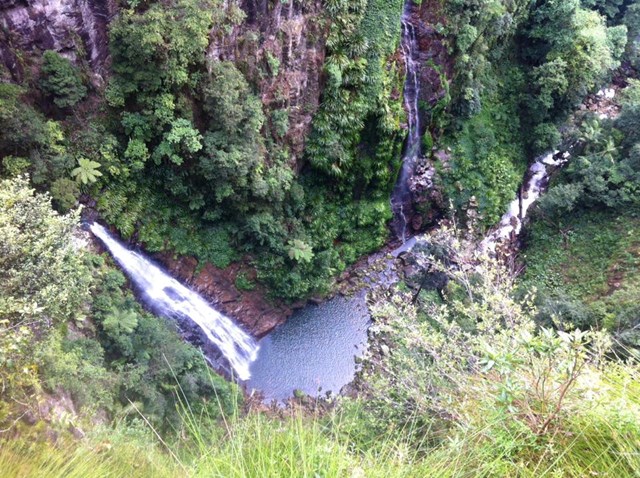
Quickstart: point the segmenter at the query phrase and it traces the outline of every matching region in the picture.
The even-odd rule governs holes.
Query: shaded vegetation
[[[78,225],[78,210],[63,217],[52,210],[50,197],[31,191],[25,176],[0,182],[0,229],[4,238],[0,254],[0,355],[2,391],[0,395],[0,422],[5,426],[24,413],[37,414],[41,402],[58,393],[68,394],[76,407],[86,410],[101,410],[113,417],[139,411],[158,427],[167,427],[177,420],[177,390],[193,403],[194,410],[207,410],[216,417],[218,410],[231,410],[238,389],[220,377],[211,375],[201,353],[183,341],[173,325],[142,310],[128,289],[123,275],[100,256],[90,254],[80,249],[83,239],[73,236]]]
[[[477,8],[472,7],[472,2],[449,2],[447,8],[452,22],[446,29],[456,42],[457,59],[452,123],[443,142],[453,148],[453,159],[443,172],[445,188],[458,209],[476,204],[483,224],[489,226],[496,222],[515,193],[529,159],[558,146],[561,142],[560,127],[588,93],[594,93],[619,65],[627,43],[628,28],[617,18],[610,26],[598,11],[610,8],[599,2],[595,11],[596,4],[577,0],[561,2],[540,0],[529,5],[524,1],[508,2],[490,1]]]
[[[110,26],[111,72],[104,91],[88,83],[88,73],[54,51],[43,52],[37,75],[20,85],[0,82],[0,466],[3,476],[345,476],[349,477],[452,476],[636,476],[640,467],[639,311],[640,85],[630,77],[613,104],[614,118],[579,112],[568,127],[565,120],[623,64],[625,75],[638,75],[640,6],[628,0],[453,0],[444,3],[432,27],[445,37],[455,69],[448,89],[452,101],[429,113],[442,137],[425,136],[425,153],[444,148],[437,184],[459,212],[477,208],[481,229],[494,223],[514,196],[530,158],[569,140],[577,145],[571,163],[556,176],[535,212],[522,257],[527,269],[521,278],[478,251],[471,231],[442,226],[402,259],[411,275],[396,288],[376,292],[369,299],[373,315],[369,350],[351,394],[330,403],[298,398],[299,407],[265,413],[242,409],[240,389],[211,372],[199,351],[183,341],[174,325],[143,310],[108,257],[89,252],[79,226],[78,200],[93,205],[111,225],[149,250],[192,256],[221,268],[241,259],[256,269],[236,275],[235,286],[250,291],[261,281],[275,298],[292,301],[330,290],[333,279],[351,263],[386,243],[391,215],[389,197],[399,165],[403,140],[402,69],[398,57],[402,0],[324,1],[317,27],[326,37],[322,99],[312,122],[303,158],[295,165],[285,139],[292,127],[285,100],[268,103],[260,94],[259,75],[279,76],[282,60],[267,52],[262,66],[250,74],[249,59],[220,59],[209,51],[211,38],[227,39],[245,19],[237,3],[218,0],[125,1]],[[241,40],[248,52],[265,40],[257,30]]]

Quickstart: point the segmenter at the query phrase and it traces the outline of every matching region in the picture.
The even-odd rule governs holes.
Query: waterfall
[[[528,212],[531,207],[545,191],[549,181],[550,173],[549,168],[558,168],[564,166],[568,161],[570,157],[569,151],[561,152],[553,151],[539,157],[529,166],[527,177],[521,188],[521,194],[509,204],[508,208],[500,221],[486,237],[479,244],[479,250],[495,255],[497,245],[504,241],[519,235]],[[425,240],[425,236],[416,236],[402,242],[403,244],[391,252],[393,257],[397,257],[401,254],[412,250],[416,243]],[[568,149],[572,148],[576,144],[572,144]]]
[[[212,344],[217,347],[233,369],[239,379],[246,380],[250,378],[249,366],[257,358],[258,346],[254,339],[237,326],[233,321],[214,309],[198,294],[179,283],[142,255],[128,249],[99,224],[94,223],[89,226],[92,233],[101,240],[117,262],[142,293],[145,300],[162,315],[170,319],[187,318],[199,326]]]
[[[522,224],[530,208],[537,200],[544,191],[549,181],[548,166],[558,167],[566,163],[570,155],[567,151],[561,154],[557,150],[546,154],[537,158],[529,168],[528,178],[523,185],[521,194],[511,202],[506,213],[502,217],[500,222],[494,230],[481,242],[480,246],[481,250],[495,252],[497,243],[509,238],[513,235],[518,236],[521,231]],[[558,155],[560,159],[555,159]]]
[[[421,130],[419,110],[419,100],[420,92],[419,71],[420,65],[417,59],[419,50],[415,26],[411,22],[411,8],[414,0],[407,0],[401,21],[401,46],[404,59],[406,76],[404,88],[404,102],[408,117],[408,136],[402,163],[401,171],[392,195],[392,208],[396,222],[395,233],[405,243],[408,223],[407,212],[411,210],[412,199],[409,184],[416,162],[421,153]]]

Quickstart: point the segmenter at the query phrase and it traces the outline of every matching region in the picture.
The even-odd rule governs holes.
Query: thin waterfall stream
[[[250,365],[256,359],[259,348],[255,340],[231,320],[209,305],[205,299],[167,274],[140,253],[128,249],[102,226],[93,222],[88,228],[105,246],[133,283],[140,291],[143,297],[158,314],[171,319],[189,319],[201,329],[208,339],[222,354],[240,380],[248,380],[250,376]]]
[[[412,197],[409,182],[411,178],[417,161],[421,154],[421,130],[419,104],[420,91],[418,51],[418,44],[415,26],[412,24],[411,11],[413,0],[407,0],[405,6],[401,21],[401,47],[404,59],[406,77],[404,87],[404,101],[408,119],[407,123],[408,129],[408,134],[400,173],[392,194],[392,209],[394,214],[395,232],[398,237],[403,243],[407,240],[408,216],[412,206]]]
[[[521,194],[510,203],[506,213],[502,216],[501,220],[491,233],[487,235],[480,244],[480,249],[495,254],[496,246],[502,241],[507,240],[512,236],[518,236],[522,229],[523,223],[531,206],[537,201],[548,185],[550,174],[549,168],[557,168],[563,166],[568,160],[571,154],[567,151],[561,153],[554,151],[538,157],[530,166],[528,172],[528,178],[522,186]]]

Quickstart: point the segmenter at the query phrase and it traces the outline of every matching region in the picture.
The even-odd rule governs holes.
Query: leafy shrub
[[[0,181],[0,235],[3,239],[0,248],[0,381],[2,385],[0,392],[0,421],[10,425],[20,412],[15,410],[16,406],[35,407],[40,389],[38,352],[41,348],[40,343],[55,335],[55,330],[67,322],[82,317],[85,304],[88,300],[91,277],[74,246],[73,232],[80,213],[76,210],[65,216],[58,215],[52,208],[50,196],[43,194],[34,194],[25,175],[11,179]]]
[[[74,106],[85,97],[87,93],[87,89],[84,85],[79,73],[69,60],[63,57],[55,51],[48,50],[43,53],[41,70],[40,87],[44,93],[53,97],[54,104],[60,108],[66,108]]]
[[[249,279],[246,273],[242,272],[237,275],[235,280],[235,284],[236,288],[242,291],[249,291],[254,290],[256,285],[255,282]]]
[[[533,134],[535,139],[532,142],[536,152],[540,154],[556,148],[562,142],[562,136],[558,129],[554,124],[548,123],[541,123],[535,127]]]
[[[444,273],[450,279],[440,298],[423,291],[414,304],[406,292],[394,292],[377,296],[374,301],[373,343],[364,369],[366,401],[361,405],[378,433],[394,428],[410,435],[413,445],[429,450],[430,443],[425,437],[431,433],[435,443],[444,436],[449,444],[452,437],[464,441],[471,438],[481,448],[468,453],[480,453],[475,464],[488,474],[511,475],[517,467],[539,466],[530,463],[557,463],[546,454],[545,446],[559,446],[558,437],[585,426],[585,441],[596,440],[612,426],[621,432],[627,429],[625,423],[638,423],[638,405],[628,393],[621,401],[606,399],[614,382],[621,386],[615,377],[621,372],[627,379],[638,374],[637,368],[607,362],[604,357],[611,340],[602,332],[583,332],[575,328],[565,331],[537,326],[535,319],[537,312],[530,295],[518,300],[515,281],[503,267],[444,228],[428,237],[429,248],[416,252],[417,262],[431,273]],[[595,415],[585,403],[603,404]],[[629,410],[631,422],[615,419]],[[433,250],[441,250],[444,254],[432,255]],[[576,449],[576,461],[583,455]],[[486,446],[488,455],[480,452]],[[620,466],[631,466],[632,461]]]

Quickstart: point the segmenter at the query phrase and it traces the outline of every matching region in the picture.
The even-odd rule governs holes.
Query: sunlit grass
[[[543,434],[534,433],[522,419],[491,409],[478,397],[466,397],[470,407],[465,423],[452,421],[448,429],[439,426],[437,441],[428,435],[436,432],[422,426],[425,436],[416,444],[416,428],[410,423],[403,429],[371,437],[358,428],[368,426],[357,407],[367,407],[365,402],[350,401],[351,408],[340,406],[319,415],[300,408],[274,413],[253,412],[228,414],[222,419],[196,414],[188,402],[180,401],[182,428],[171,437],[161,438],[142,418],[132,423],[118,422],[110,429],[99,428],[82,439],[30,440],[28,435],[0,443],[0,476],[4,478],[183,477],[259,478],[274,477],[292,478],[341,477],[352,478],[453,477],[610,477],[640,477],[640,376],[634,366],[610,365],[593,382],[601,399],[570,405],[571,412],[562,414],[556,423]]]
[[[17,443],[4,443],[0,451],[0,474],[4,477],[82,478],[89,477],[174,477],[178,476],[240,478],[249,477],[377,477],[384,478],[407,477],[489,477],[493,476],[552,477],[582,477],[586,476],[635,477],[640,469],[640,436],[636,425],[625,431],[617,423],[586,417],[576,419],[569,430],[545,440],[543,446],[532,446],[516,433],[496,443],[487,439],[496,423],[490,424],[484,429],[453,433],[448,442],[419,457],[401,437],[394,439],[387,438],[372,450],[356,452],[351,450],[348,438],[339,439],[317,419],[310,419],[300,415],[285,419],[277,419],[259,414],[251,414],[244,418],[236,418],[221,434],[219,429],[198,429],[195,443],[190,440],[192,449],[182,450],[180,464],[160,450],[159,444],[149,443],[146,447],[118,445],[106,450],[98,444],[71,444],[59,447],[47,444],[32,446]]]
[[[144,444],[129,442],[117,443],[113,441],[89,440],[82,442],[53,443],[47,442],[34,443],[24,439],[0,442],[0,475],[4,478],[85,478],[121,477],[142,478],[148,477],[167,478],[189,475],[167,455],[161,452],[155,443]]]

